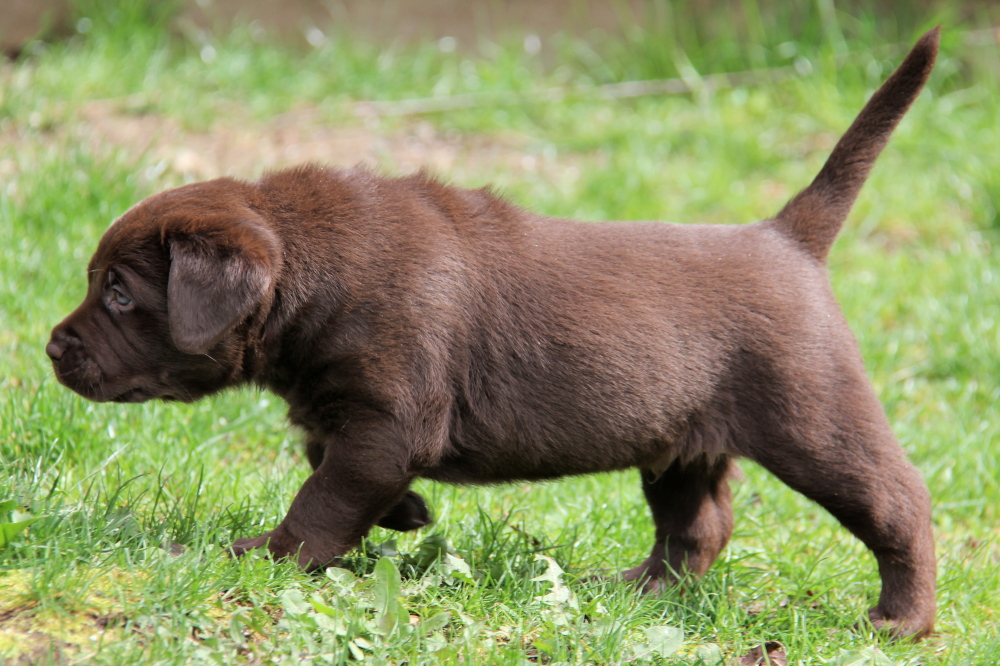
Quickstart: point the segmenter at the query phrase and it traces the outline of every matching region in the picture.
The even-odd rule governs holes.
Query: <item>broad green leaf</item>
[[[17,522],[9,523],[0,523],[0,548],[4,547],[17,535],[30,525],[41,519],[40,516]]]
[[[469,581],[474,580],[472,571],[468,564],[461,558],[450,553],[445,553],[442,562],[444,572],[448,575]]]
[[[343,612],[335,608],[326,605],[314,598],[310,602],[314,610],[325,615],[336,618],[343,617]]]
[[[448,551],[448,544],[445,538],[440,535],[431,535],[424,539],[411,557],[413,565],[422,571],[427,569],[436,561],[442,558]]]
[[[340,592],[347,590],[352,590],[358,584],[359,580],[357,576],[349,570],[337,567],[328,567],[325,571],[326,577],[337,587]]]
[[[354,659],[359,661],[363,661],[365,657],[364,653],[361,648],[357,644],[356,639],[348,642],[348,648],[351,654]]]
[[[375,588],[375,599],[376,609],[384,609],[388,603],[402,595],[401,577],[398,569],[391,558],[384,557],[379,559],[374,568]]]
[[[306,601],[300,590],[290,589],[283,592],[278,596],[286,613],[294,615],[304,615],[308,613],[312,607],[310,603]]]
[[[644,631],[646,635],[648,643],[648,652],[656,653],[662,657],[666,657],[677,651],[681,646],[683,642],[683,632],[680,628],[662,625],[646,628]]]
[[[334,633],[340,636],[345,636],[348,634],[349,624],[347,614],[336,608],[327,605],[321,601],[318,593],[310,601],[313,608],[317,613],[317,625],[321,628]]]
[[[439,652],[448,646],[447,640],[441,632],[434,632],[425,637],[423,645],[425,650],[429,652]],[[456,663],[454,662],[438,662],[441,663]]]
[[[11,499],[6,501],[0,502],[0,513],[8,512],[13,510],[17,508],[18,504],[16,500]]]
[[[874,647],[869,647],[856,651],[842,651],[841,654],[826,662],[827,666],[895,666],[895,662],[882,652]]]
[[[578,609],[578,602],[569,587],[565,585],[561,578],[564,572],[555,560],[548,556],[538,554],[535,559],[545,562],[547,566],[546,571],[531,580],[535,582],[548,582],[552,584],[552,590],[547,594],[539,596],[535,598],[549,605],[561,605],[565,604],[574,609]]]
[[[695,650],[695,656],[704,664],[708,666],[716,666],[722,663],[724,658],[722,649],[718,644],[712,643],[706,643],[698,646]]]
[[[395,557],[399,555],[396,538],[392,538],[371,547],[367,552],[371,555],[377,555],[380,557]]]
[[[448,625],[452,618],[451,611],[446,610],[421,621],[419,627],[421,632],[426,635],[442,629]]]
[[[537,582],[542,582],[547,581],[557,585],[562,585],[560,577],[564,572],[555,560],[551,557],[540,554],[536,554],[535,559],[546,563],[547,567],[544,573],[530,580]]]
[[[402,618],[403,625],[407,623],[408,615],[399,602],[402,592],[401,576],[394,562],[388,556],[379,559],[375,566],[374,572],[375,582],[375,605],[377,626],[381,633],[387,635],[393,632],[400,624]]]

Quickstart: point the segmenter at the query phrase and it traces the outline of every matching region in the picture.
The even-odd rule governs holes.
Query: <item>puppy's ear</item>
[[[275,234],[264,226],[261,219],[248,211],[245,219],[223,219],[201,229],[167,234],[165,239],[169,247],[170,265],[167,289],[168,320],[172,339],[179,350],[191,355],[205,354],[225,335],[250,315],[257,306],[270,299],[280,263],[280,243]]]

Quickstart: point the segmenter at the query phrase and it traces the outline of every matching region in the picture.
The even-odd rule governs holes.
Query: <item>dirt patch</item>
[[[72,594],[64,596],[54,586],[46,598],[53,603],[41,605],[28,596],[27,581],[32,580],[28,570],[18,570],[0,575],[0,597],[11,605],[0,607],[0,662],[4,665],[26,666],[36,664],[89,663],[89,657],[101,642],[120,640],[127,625],[127,619],[117,607],[121,590],[129,590],[137,574],[115,570],[88,578],[88,589],[85,595]]]
[[[11,666],[27,666],[37,664],[59,664],[68,663],[69,657],[67,650],[73,646],[46,633],[32,630],[34,605],[23,605],[10,608],[0,609],[0,655],[11,656],[10,660],[3,662]]]
[[[19,656],[6,663],[10,666],[32,666],[44,664],[48,666],[67,664],[74,660],[72,656],[73,646],[46,634],[38,632],[33,632],[22,636],[22,647]]]
[[[553,178],[575,178],[582,156],[553,158],[552,151],[519,134],[491,135],[470,135],[441,130],[424,121],[413,121],[387,132],[376,119],[360,119],[350,126],[335,126],[322,120],[318,111],[306,109],[280,115],[265,123],[220,121],[206,131],[189,130],[173,119],[153,114],[134,114],[122,110],[110,102],[88,104],[65,129],[55,131],[88,146],[98,154],[111,148],[123,151],[145,166],[147,179],[153,180],[170,171],[185,181],[203,180],[223,176],[251,178],[268,171],[308,162],[335,167],[348,167],[364,164],[392,174],[409,173],[423,168],[445,177],[457,173],[474,180],[481,174],[483,178],[500,170]]]
[[[456,136],[443,135],[426,123],[418,123],[395,135],[385,135],[359,125],[344,127],[331,127],[317,120],[315,112],[305,111],[284,114],[260,125],[217,123],[208,131],[189,131],[171,119],[155,115],[128,115],[116,111],[105,104],[91,104],[81,113],[80,136],[94,147],[111,145],[147,158],[190,179],[200,180],[222,176],[252,176],[262,172],[305,162],[314,162],[337,167],[352,166],[359,163],[387,166],[402,170],[411,170],[424,166],[443,171],[452,170],[461,158],[471,150],[479,154],[489,151],[491,142],[480,138],[463,140]]]
[[[25,613],[30,611],[34,608],[28,604],[11,608],[0,609],[0,629],[3,629],[7,625]]]

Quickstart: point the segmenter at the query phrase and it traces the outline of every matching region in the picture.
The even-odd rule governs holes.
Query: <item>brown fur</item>
[[[930,73],[937,47],[937,30],[926,35],[864,109],[811,186],[792,200],[776,218],[745,226],[670,225],[657,223],[581,223],[532,215],[489,193],[451,188],[423,175],[390,180],[361,169],[341,171],[308,166],[269,175],[253,183],[224,179],[182,187],[150,197],[124,214],[105,234],[89,266],[89,291],[82,305],[55,329],[47,349],[60,381],[90,399],[135,402],[156,398],[188,401],[245,382],[268,388],[287,400],[290,420],[307,432],[307,456],[314,469],[281,524],[267,534],[235,542],[234,553],[262,547],[312,568],[338,560],[376,524],[403,530],[429,523],[427,507],[408,487],[417,476],[452,483],[488,483],[638,468],[657,530],[650,558],[624,575],[648,588],[708,569],[730,537],[733,521],[727,478],[737,456],[756,460],[789,485],[824,506],[874,552],[884,585],[870,619],[900,635],[923,636],[934,625],[935,565],[928,492],[896,442],[826,278],[825,257],[872,163]]]

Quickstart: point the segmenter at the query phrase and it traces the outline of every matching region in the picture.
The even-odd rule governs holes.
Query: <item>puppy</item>
[[[81,306],[56,327],[46,348],[60,382],[92,401],[140,402],[155,398],[189,402],[231,386],[251,383],[272,390],[288,403],[290,421],[305,430],[312,473],[275,530],[233,544],[236,555],[258,547],[311,568],[327,565],[356,546],[374,524],[407,531],[430,521],[424,501],[407,488],[417,476],[452,483],[489,483],[638,468],[656,528],[650,557],[623,576],[651,589],[707,570],[730,538],[733,521],[727,478],[737,457],[754,459],[790,486],[823,506],[873,551],[884,585],[869,619],[897,635],[919,637],[931,632],[935,609],[935,564],[928,491],[895,440],[826,277],[826,256],[877,155],[929,76],[939,43],[937,29],[924,36],[849,128],[814,181],[773,218],[745,226],[672,225],[657,223],[582,223],[533,215],[484,190],[468,191],[444,185],[423,174],[390,180],[361,169],[343,171],[307,166],[275,173],[251,183],[224,178],[165,191],[134,206],[108,229],[88,267],[88,292]]]

